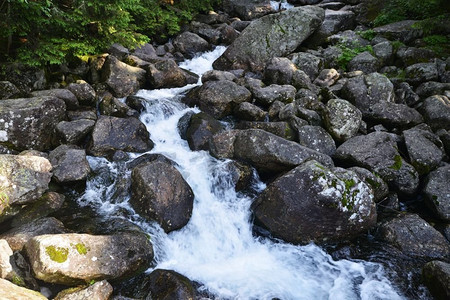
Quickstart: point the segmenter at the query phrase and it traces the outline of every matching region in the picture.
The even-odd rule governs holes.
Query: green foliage
[[[369,41],[372,41],[375,37],[377,35],[375,31],[371,29],[363,31],[356,32],[361,36],[361,37]]]
[[[372,46],[369,45],[365,46],[355,45],[352,47],[350,47],[343,43],[341,43],[336,46],[341,49],[342,53],[337,59],[338,66],[343,70],[347,70],[347,65],[354,57],[363,52],[367,51],[373,54],[373,51]]]
[[[408,19],[415,20],[421,20],[435,17],[441,15],[445,11],[449,11],[450,7],[448,0],[392,0],[387,2],[387,4],[374,21],[374,26],[379,26]]]
[[[59,64],[68,60],[72,57],[91,55],[102,52],[113,43],[119,43],[128,48],[133,48],[148,41],[153,37],[167,37],[175,34],[179,31],[182,24],[190,21],[195,14],[212,9],[212,6],[218,4],[219,0],[181,0],[177,1],[163,0],[0,0],[0,44],[7,47],[0,46],[0,59],[15,59],[28,65],[41,66],[48,64]]]

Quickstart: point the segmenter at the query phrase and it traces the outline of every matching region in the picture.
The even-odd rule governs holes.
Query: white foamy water
[[[202,284],[205,291],[214,294],[217,299],[268,299],[277,298],[286,300],[293,299],[390,299],[403,299],[390,284],[381,265],[364,261],[334,260],[317,245],[297,246],[252,235],[252,223],[250,210],[251,198],[235,192],[226,169],[227,161],[216,160],[204,151],[191,152],[186,142],[180,138],[177,127],[178,120],[188,111],[200,111],[186,106],[179,102],[179,97],[187,88],[180,89],[140,90],[137,95],[148,99],[147,110],[141,116],[155,143],[155,148],[150,152],[163,154],[178,163],[177,168],[192,188],[195,196],[193,213],[189,223],[180,230],[166,235],[156,224],[150,224],[134,214],[126,197],[110,201],[115,191],[114,182],[129,175],[123,172],[124,166],[98,158],[89,158],[92,167],[99,175],[89,181],[87,191],[79,202],[84,205],[92,205],[105,214],[111,214],[120,210],[128,211],[131,219],[142,227],[150,234],[155,250],[156,268],[172,269]],[[225,51],[223,47],[182,64],[185,68],[201,74],[211,68],[212,61]],[[258,181],[254,189],[263,189],[265,185]]]
[[[283,1],[270,1],[270,3],[273,9],[277,10],[282,9],[289,9],[294,7],[295,6],[289,3],[285,0],[281,0]]]

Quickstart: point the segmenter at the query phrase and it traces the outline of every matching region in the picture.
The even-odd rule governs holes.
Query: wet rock
[[[148,285],[149,290],[149,294],[152,298],[157,299],[195,299],[195,291],[190,280],[186,277],[174,271],[160,269],[156,269],[151,273],[144,279],[145,285]]]
[[[7,280],[3,279],[0,278],[0,294],[5,297],[7,298],[4,299],[13,300],[20,300],[24,299],[31,300],[46,300],[47,298],[40,293],[36,291],[20,287],[14,284]]]
[[[275,12],[271,6],[270,1],[266,0],[223,0],[222,7],[225,12],[232,16],[236,16],[243,20],[247,21],[256,19],[268,14]]]
[[[265,87],[253,89],[253,95],[256,101],[261,105],[267,107],[271,105],[275,101],[279,101],[284,103],[288,103],[292,102],[295,98],[296,90],[294,86],[288,85],[282,85],[272,84],[272,85]]]
[[[129,107],[139,112],[142,112],[145,108],[146,99],[142,97],[136,96],[132,95],[134,96],[128,96],[125,101],[125,104]]]
[[[376,124],[380,123],[388,128],[396,127],[397,128],[409,128],[413,126],[417,125],[423,122],[423,118],[419,112],[413,108],[408,107],[407,105],[394,103],[390,102],[379,102],[381,103],[376,103],[369,108],[366,113],[366,118],[370,121]]]
[[[324,116],[324,120],[325,126],[328,131],[336,140],[336,141],[343,142],[347,140],[356,135],[361,125],[362,119],[362,115],[361,111],[349,102],[345,100],[341,99],[333,99],[329,101],[328,100]]]
[[[49,218],[44,218],[38,219],[29,223],[13,228],[6,232],[1,234],[0,237],[1,239],[5,239],[8,243],[13,251],[21,251],[26,243],[33,237],[42,235],[47,234],[56,234],[65,233],[69,231],[64,227],[63,223],[55,218],[51,217]]]
[[[94,283],[87,287],[78,287],[65,290],[62,291],[56,295],[55,300],[82,300],[86,299],[97,300],[109,300],[113,292],[113,287],[106,280],[102,280]]]
[[[185,57],[190,58],[194,57],[198,52],[204,52],[210,50],[210,46],[208,42],[194,33],[187,31],[180,34],[173,40],[173,44],[176,50],[182,53]]]
[[[55,212],[61,208],[65,200],[65,196],[61,194],[54,192],[47,192],[34,202],[28,205],[21,209],[19,213],[15,215],[11,222],[11,227],[18,227],[34,221],[41,218],[45,217]]]
[[[418,126],[403,132],[405,143],[411,163],[421,176],[422,175],[427,174],[438,166],[444,157],[445,154],[442,143],[438,136],[434,134],[427,126]]]
[[[410,195],[414,194],[419,184],[419,177],[416,170],[401,157],[398,151],[395,137],[389,133],[381,132],[374,132],[364,136],[356,136],[348,140],[339,147],[336,152],[334,157],[347,166],[357,166],[366,168],[380,176],[386,182],[402,193]]]
[[[241,120],[252,121],[261,121],[265,120],[267,116],[267,112],[255,105],[248,102],[243,102],[238,105],[234,110],[234,116]]]
[[[404,43],[408,43],[416,39],[422,37],[423,33],[421,28],[417,26],[417,29],[414,25],[418,22],[413,20],[405,20],[399,22],[388,24],[383,26],[377,27],[373,29],[375,33],[384,37],[390,40],[396,40],[400,41]]]
[[[350,71],[361,71],[366,74],[372,73],[377,71],[380,65],[377,59],[373,56],[367,51],[363,51],[365,52],[360,53],[350,60],[348,64],[348,67]]]
[[[297,132],[298,136],[299,144],[319,152],[327,155],[332,156],[336,150],[336,146],[334,140],[326,130],[319,126],[311,126],[307,125],[299,128]]]
[[[52,89],[50,90],[46,90],[34,91],[30,94],[34,97],[41,97],[45,96],[56,97],[64,101],[68,110],[73,110],[79,107],[79,103],[77,98],[70,90],[66,89]]]
[[[93,129],[95,124],[95,120],[83,119],[71,121],[62,121],[57,124],[56,129],[56,133],[59,137],[61,144],[70,144],[77,145],[81,144],[86,137]]]
[[[333,162],[329,156],[300,145],[297,143],[289,141],[275,135],[259,129],[249,129],[247,130],[241,130],[236,136],[234,143],[234,158],[248,162],[260,172],[265,173],[265,172],[272,173],[287,171],[295,167],[308,160],[315,159],[328,166],[332,166]]]
[[[418,109],[422,114],[424,118],[426,123],[434,130],[443,129],[450,130],[450,100],[444,96],[437,95],[426,98],[422,105]]]
[[[178,132],[181,138],[185,140],[187,139],[187,135],[186,134],[189,127],[191,118],[191,117],[196,114],[192,111],[188,111],[180,118],[177,124],[177,126]]]
[[[358,167],[353,167],[348,169],[356,173],[360,179],[366,183],[370,188],[372,188],[374,195],[374,200],[377,204],[378,203],[382,200],[388,195],[389,191],[388,185],[379,177],[370,171],[364,168]]]
[[[33,156],[11,155],[10,154],[0,155],[0,215],[2,215],[7,208],[13,205],[20,205],[30,203],[38,199],[47,189],[52,175],[51,174],[52,167],[49,161],[43,157]]]
[[[139,113],[135,110],[130,108],[124,103],[120,101],[107,91],[105,94],[101,96],[101,100],[99,104],[99,109],[101,114],[111,116],[122,118],[131,117],[139,117]]]
[[[414,85],[427,81],[436,81],[438,78],[438,71],[437,67],[435,63],[420,63],[409,66],[405,69],[405,73],[406,79],[408,82]]]
[[[352,172],[339,168],[328,168],[313,160],[304,163],[272,182],[257,198],[252,206],[255,215],[258,221],[268,228],[273,235],[293,243],[324,242],[341,241],[345,239],[350,239],[365,231],[376,223],[376,210],[371,189]]]
[[[450,221],[450,165],[446,165],[439,168],[432,172],[427,176],[424,191],[426,204],[432,209],[435,215],[441,219],[446,221]]]
[[[225,80],[234,81],[236,78],[236,76],[232,73],[226,71],[210,70],[209,70],[202,75],[201,79],[202,83],[204,83],[208,81],[216,81]]]
[[[295,50],[301,43],[305,39],[321,24],[324,17],[324,10],[318,7],[299,7],[284,11],[280,13],[266,16],[252,22],[231,45],[227,49],[224,54],[213,63],[214,68],[222,70],[231,69],[242,69],[254,71],[262,71],[266,62],[275,57],[281,57],[289,54]]]
[[[15,96],[19,96],[20,92],[20,90],[12,83],[8,81],[0,81],[0,99],[5,99],[14,98]]]
[[[155,63],[148,66],[147,76],[147,80],[152,88],[157,89],[162,88],[166,88],[181,87],[190,84],[197,83],[198,79],[197,75],[193,73],[183,69],[179,67],[174,60],[170,59],[168,60],[163,60]]]
[[[274,134],[287,140],[291,140],[292,141],[296,139],[296,134],[288,122],[279,121],[281,122],[239,122],[236,126],[237,129],[260,129],[270,133]]]
[[[188,94],[188,97],[194,97],[189,104],[192,105],[197,105],[203,111],[209,114],[215,118],[220,119],[231,114],[234,108],[241,103],[249,101],[251,98],[251,92],[243,86],[240,86],[233,82],[226,80],[220,81],[208,81],[197,90],[197,95],[192,95]]]
[[[395,93],[394,92],[394,86],[386,76],[378,73],[372,73],[370,74],[361,76],[357,76],[349,79],[344,86],[342,91],[343,97],[353,104],[365,115],[374,104],[381,102],[394,102]]]
[[[28,149],[33,149],[43,151],[51,149],[53,145],[56,125],[65,118],[65,112],[66,108],[63,100],[55,97],[36,97],[32,98],[25,98],[0,101],[0,144],[3,144],[10,148],[20,151]]]
[[[102,73],[102,77],[104,81],[108,86],[115,97],[125,97],[132,94],[136,93],[139,89],[145,82],[145,70],[125,64],[110,54],[106,59],[106,60],[103,66]]]
[[[253,178],[253,169],[249,165],[236,161],[230,161],[226,166],[227,173],[230,175],[231,181],[234,185],[236,191],[243,191],[249,188]]]
[[[241,130],[228,130],[217,133],[213,136],[210,141],[209,146],[209,151],[211,155],[217,158],[233,158],[234,154],[234,143],[238,134]]]
[[[423,266],[422,271],[422,276],[425,284],[433,296],[437,300],[444,300],[450,298],[450,264],[442,261],[435,260],[427,263]]]
[[[100,116],[96,123],[92,134],[92,138],[88,147],[88,153],[95,156],[105,156],[113,153],[114,151],[119,150],[130,152],[145,152],[151,150],[153,147],[153,142],[149,139],[149,134],[144,124],[136,118],[128,118],[124,119],[120,118],[105,116]]]
[[[43,235],[32,238],[26,245],[25,250],[32,263],[32,267],[35,277],[46,282],[68,285],[74,285],[91,282],[91,280],[99,281],[105,279],[119,279],[135,275],[148,268],[153,257],[153,248],[146,235],[133,233],[122,233],[113,235],[68,234]]]
[[[294,53],[287,57],[297,66],[297,68],[303,71],[313,80],[316,78],[320,71],[323,67],[324,63],[323,59],[319,57],[309,53],[305,52],[297,52],[299,53]]]
[[[72,83],[67,86],[67,89],[71,91],[77,98],[80,104],[89,106],[94,107],[96,106],[97,96],[95,91],[92,87],[92,86],[87,83],[83,81],[77,81],[77,83]]]
[[[415,257],[420,257],[428,259],[449,257],[450,251],[450,247],[448,241],[435,229],[432,226],[415,214],[401,214],[393,219],[382,223],[378,229],[376,237],[381,240],[391,244],[403,252],[404,254]]]
[[[192,190],[177,169],[168,163],[160,161],[154,161],[148,163],[142,164],[133,169],[131,177],[132,182],[130,203],[137,212],[142,216],[147,219],[155,221],[167,232],[179,229],[188,223],[192,212],[194,195]]]
[[[190,149],[194,151],[203,150],[208,150],[208,145],[209,139],[216,133],[224,129],[223,125],[218,121],[211,116],[206,113],[202,112],[191,116],[190,120],[190,124],[186,132],[186,136]]]
[[[50,152],[49,159],[53,167],[53,177],[57,182],[62,183],[72,183],[78,181],[85,181],[91,170],[88,162],[86,158],[86,151],[75,146],[65,145],[61,145],[57,147],[57,148]]]

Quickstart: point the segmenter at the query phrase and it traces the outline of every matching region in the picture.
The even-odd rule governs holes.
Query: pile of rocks
[[[49,189],[50,182],[68,188],[85,181],[91,171],[85,155],[102,156],[112,160],[125,160],[130,152],[143,153],[154,148],[150,135],[138,117],[146,104],[144,99],[134,96],[138,89],[179,87],[198,82],[198,76],[177,66],[177,62],[220,44],[231,44],[214,65],[215,69],[201,76],[203,84],[189,91],[182,101],[188,105],[200,107],[202,113],[185,115],[179,122],[180,135],[187,140],[192,150],[207,150],[215,157],[235,160],[229,169],[235,176],[237,189],[243,191],[249,188],[252,167],[269,185],[254,201],[252,208],[257,224],[264,227],[275,237],[294,243],[336,243],[356,238],[370,229],[378,240],[390,244],[406,255],[430,262],[424,266],[425,279],[433,295],[448,295],[449,260],[450,252],[450,59],[438,57],[433,51],[419,47],[422,33],[411,20],[374,28],[371,40],[363,37],[369,21],[368,0],[322,1],[289,1],[299,6],[277,13],[267,1],[227,1],[223,5],[223,12],[200,16],[172,41],[162,45],[144,45],[133,52],[115,43],[106,54],[96,56],[76,68],[62,67],[61,77],[68,81],[82,77],[64,87],[46,82],[40,71],[29,70],[0,83],[0,156],[0,247],[0,278],[0,292],[40,299],[40,295],[15,285],[37,290],[39,286],[35,279],[70,286],[86,283],[93,285],[61,293],[57,299],[108,299],[114,290],[106,280],[120,282],[148,268],[153,258],[152,244],[140,229],[103,235],[70,232],[61,221],[49,216],[63,206],[64,196]],[[157,221],[166,233],[181,228],[190,220],[194,194],[175,167],[176,163],[161,155],[145,155],[126,165],[132,174],[124,190],[135,210],[145,218]],[[195,296],[188,279],[172,271],[156,270],[139,283],[142,287],[133,297],[164,295],[186,300]],[[362,52],[343,65],[340,60],[346,48],[366,47],[373,50]],[[421,211],[407,205],[412,199],[427,206]],[[233,129],[225,129],[220,120],[233,120]]]

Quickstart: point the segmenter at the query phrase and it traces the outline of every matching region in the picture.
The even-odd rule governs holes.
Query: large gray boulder
[[[397,22],[374,28],[374,32],[390,40],[396,40],[400,41],[404,43],[408,43],[416,39],[421,37],[423,34],[423,30],[418,26],[413,26],[418,22],[414,20],[405,20]]]
[[[319,126],[313,126],[308,125],[298,128],[297,132],[299,144],[319,152],[323,153],[327,155],[332,156],[336,150],[336,146],[334,141],[330,134],[326,130]]]
[[[200,52],[204,52],[205,51],[210,50],[210,46],[208,42],[196,34],[188,31],[187,31],[178,35],[173,41],[173,45],[175,49],[183,54],[188,58],[192,58]]]
[[[152,299],[195,299],[195,291],[192,282],[186,277],[172,270],[156,269],[145,278],[144,281],[145,285],[149,288],[148,295],[151,295]]]
[[[0,215],[2,215],[6,209],[12,205],[18,205],[30,203],[36,200],[47,190],[52,174],[51,175],[52,166],[46,158],[35,156],[10,155],[6,154],[4,155],[0,155]]]
[[[137,274],[148,268],[153,257],[153,248],[146,235],[133,233],[122,233],[113,235],[65,234],[43,235],[32,238],[26,245],[25,250],[32,264],[32,269],[35,277],[46,282],[68,285],[75,285],[89,283],[93,280],[98,281],[105,279],[119,279],[129,277]]]
[[[308,160],[314,159],[327,166],[333,166],[333,162],[329,156],[280,137],[271,133],[258,129],[249,129],[245,130],[239,130],[232,133],[227,132],[216,134],[211,141],[211,153],[221,158],[233,158],[247,162],[256,168],[259,172],[266,173],[278,173],[290,170]],[[222,134],[224,138],[219,138]],[[219,149],[228,149],[223,151]]]
[[[376,210],[372,191],[354,172],[339,168],[328,168],[313,160],[301,165],[273,181],[258,197],[252,205],[254,213],[258,221],[268,228],[273,235],[292,243],[325,242],[339,241],[352,238],[365,231],[376,223]]]
[[[189,125],[186,132],[186,138],[188,142],[190,149],[195,151],[200,150],[207,150],[208,146],[209,138],[219,131],[223,130],[223,125],[218,121],[209,115],[203,112],[199,113],[191,116],[190,120]]]
[[[61,99],[65,102],[67,109],[72,110],[72,109],[76,109],[79,105],[78,99],[77,98],[70,90],[66,89],[52,89],[50,90],[46,90],[34,91],[30,94],[34,97],[40,97],[47,96],[56,97]]]
[[[62,121],[57,124],[56,129],[56,133],[60,142],[64,144],[71,144],[76,145],[82,143],[86,137],[93,129],[95,125],[95,121],[88,119],[78,119],[80,120],[66,121]]]
[[[115,57],[109,54],[103,66],[102,72],[102,76],[104,81],[111,91],[115,97],[125,97],[129,95],[135,94],[144,83],[146,71],[140,68],[131,66],[124,63],[119,60]]]
[[[429,174],[426,179],[425,184],[424,192],[425,196],[425,203],[430,207],[437,217],[448,222],[450,221],[450,165],[446,165],[439,168]]]
[[[232,113],[235,107],[241,103],[250,101],[252,94],[248,89],[233,82],[226,80],[222,80],[220,81],[208,81],[199,88],[190,92],[185,100],[190,106],[196,105],[203,111],[209,114],[215,118],[220,119]]]
[[[290,125],[288,122],[281,121],[277,122],[248,122],[242,121],[244,122],[240,122],[236,125],[236,129],[260,129],[270,133],[274,134],[287,140],[294,141],[296,137],[296,133],[294,129]]]
[[[443,129],[450,130],[450,100],[446,96],[436,95],[425,99],[419,109],[422,114],[424,118],[426,123],[434,130]]]
[[[214,68],[219,70],[236,69],[242,69],[256,71],[261,71],[265,68],[265,63],[274,57],[283,57],[293,52],[314,30],[320,26],[324,18],[324,10],[318,7],[308,6],[303,6],[284,11],[279,13],[266,16],[252,22],[228,48],[223,55],[216,60],[213,64]]]
[[[362,119],[362,114],[360,110],[356,107],[346,100],[342,99],[332,99],[327,102],[326,109],[324,113],[324,120],[325,126],[328,131],[333,137],[336,141],[343,142],[347,140],[356,135],[361,125]]]
[[[33,98],[25,98],[0,101],[0,145],[4,145],[15,150],[20,151],[30,149],[42,151],[51,149],[53,145],[56,125],[65,118],[65,113],[66,107],[64,101],[55,97],[35,97]]]
[[[405,254],[415,257],[429,258],[447,258],[450,254],[450,244],[441,233],[440,233],[424,220],[415,214],[401,214],[392,220],[388,220],[384,222],[379,226],[376,237],[381,240],[391,244],[400,250]]]
[[[86,158],[86,151],[75,146],[67,145],[61,145],[50,152],[49,159],[53,167],[53,177],[57,182],[62,183],[71,183],[79,181],[85,181],[91,170],[90,166]]]
[[[151,87],[155,89],[166,88],[180,87],[184,86],[188,84],[192,84],[197,83],[198,79],[197,75],[193,73],[183,69],[178,66],[174,60],[170,59],[168,60],[164,60],[151,64],[147,68],[147,80]]]
[[[368,121],[370,121],[376,124],[380,124],[380,123],[386,127],[390,128],[394,127],[399,128],[409,128],[413,126],[417,125],[423,122],[423,119],[420,113],[416,110],[404,104],[400,104],[389,102],[381,102],[373,104],[367,111],[365,115]]]
[[[67,89],[71,91],[77,98],[80,104],[95,107],[96,105],[97,100],[97,96],[96,92],[92,86],[88,83],[82,80],[78,80],[76,83],[72,83],[67,86]]]
[[[262,106],[266,107],[270,106],[273,102],[278,101],[285,103],[290,103],[294,101],[295,97],[296,90],[294,86],[290,85],[284,85],[272,84],[266,87],[256,88],[253,89],[253,95],[256,102]]]
[[[88,147],[88,153],[95,156],[103,156],[110,155],[118,150],[130,152],[145,152],[151,150],[153,147],[153,143],[150,139],[149,133],[143,123],[138,119],[133,117],[129,118],[119,118],[107,116],[101,116],[96,123],[92,134],[92,138]]]
[[[334,157],[342,163],[348,166],[357,166],[366,168],[380,176],[384,180],[395,187],[399,191],[409,195],[414,194],[417,189],[419,182],[419,176],[416,170],[402,158],[399,152],[395,137],[389,133],[381,132],[374,132],[364,136],[356,136],[348,140],[337,149]]]
[[[192,213],[194,195],[192,189],[179,172],[173,165],[167,162],[158,160],[155,160],[150,162],[141,164],[133,169],[131,177],[131,194],[130,203],[135,210],[144,218],[155,221],[167,232],[179,229],[188,223]]]

